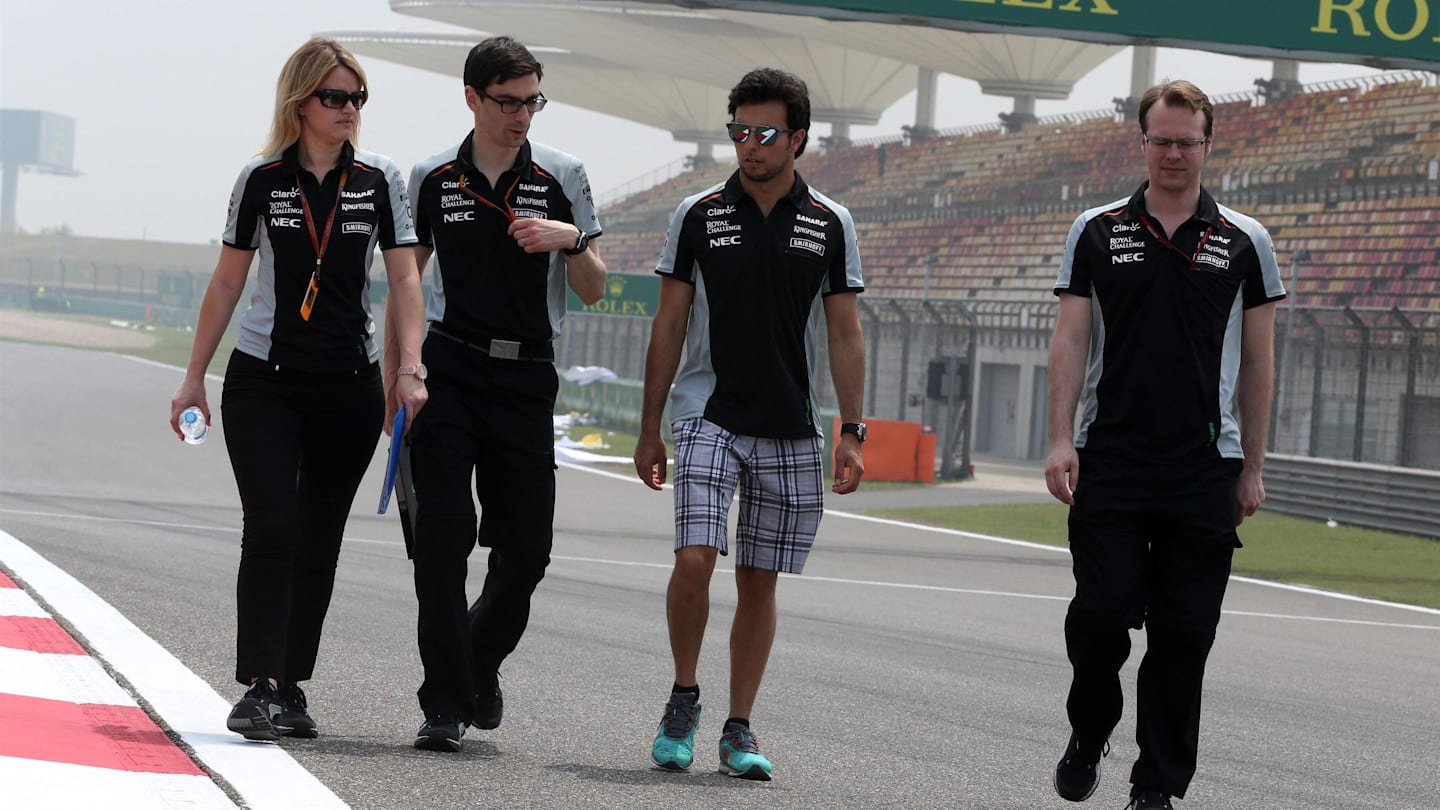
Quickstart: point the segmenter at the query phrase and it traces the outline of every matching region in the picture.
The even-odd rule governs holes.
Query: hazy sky
[[[17,221],[28,232],[66,224],[79,235],[205,243],[220,236],[229,194],[239,169],[260,146],[268,130],[276,76],[289,53],[315,31],[455,32],[460,29],[392,12],[386,0],[201,0],[3,0],[0,4],[0,107],[47,110],[76,118],[75,166],[84,176],[69,179],[29,172],[20,175]],[[460,79],[363,57],[372,96],[363,118],[362,146],[392,156],[407,174],[411,164],[460,139],[471,126]],[[689,154],[692,146],[675,142],[669,133],[574,107],[558,96],[535,120],[531,137],[582,157],[598,196]],[[1253,79],[1270,74],[1270,62],[1161,49],[1157,75],[1191,78],[1213,95],[1253,89]],[[1127,48],[1080,81],[1069,101],[1038,103],[1039,115],[1104,108],[1129,88],[1130,56]],[[938,126],[991,123],[1012,101],[981,94],[973,81],[946,76],[940,80]],[[890,108],[878,127],[854,129],[852,138],[895,133],[914,118],[913,92]],[[1305,64],[1299,78],[1305,83],[1376,73],[1358,66]],[[728,87],[741,73],[716,79]]]

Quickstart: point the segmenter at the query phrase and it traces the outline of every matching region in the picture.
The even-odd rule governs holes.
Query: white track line
[[[825,515],[907,529],[1027,548],[1053,553],[1069,554],[1069,548],[1038,543],[834,510],[827,510]],[[1337,600],[1440,616],[1440,609],[1392,602],[1330,591],[1307,586],[1295,585],[1236,575],[1231,576],[1232,581]],[[840,579],[806,575],[795,578],[800,581],[833,582],[868,586],[1035,599],[1068,601],[1070,597],[1039,594],[1029,594],[881,581]],[[32,516],[115,522],[162,527],[238,533],[238,527],[185,524],[0,508],[0,514],[16,514]],[[1371,625],[1409,629],[1440,630],[1440,626],[1346,620],[1327,617],[1223,610],[1228,615],[1334,623]],[[601,564],[672,568],[670,563],[653,563],[553,555],[551,559]],[[645,485],[637,477],[560,461],[559,466],[637,485]],[[398,542],[346,536],[345,542],[398,546]]]

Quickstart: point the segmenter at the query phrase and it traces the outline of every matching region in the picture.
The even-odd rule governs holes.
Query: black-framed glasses
[[[546,106],[548,99],[541,93],[526,99],[500,98],[491,96],[483,91],[477,91],[480,96],[497,104],[503,114],[510,115],[518,114],[522,106],[532,113],[538,112]]]
[[[797,130],[785,128],[779,128],[735,122],[731,122],[725,125],[730,139],[737,144],[743,144],[748,142],[752,136],[759,145],[768,146],[776,142],[781,133],[792,133]]]
[[[1209,137],[1176,139],[1155,136],[1143,135],[1142,138],[1148,146],[1158,151],[1165,152],[1169,150],[1171,146],[1175,146],[1183,153],[1192,153],[1200,151],[1209,141]]]
[[[321,104],[326,108],[339,110],[344,108],[347,102],[353,104],[356,110],[360,110],[365,104],[368,99],[368,92],[362,89],[353,93],[337,89],[320,89],[311,94],[320,100]]]

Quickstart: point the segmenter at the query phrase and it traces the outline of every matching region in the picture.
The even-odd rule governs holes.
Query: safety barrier
[[[1275,454],[1267,454],[1264,475],[1267,498],[1263,509],[1289,514],[1320,519],[1332,519],[1340,523],[1414,534],[1440,540],[1440,472],[1428,470]]]
[[[864,480],[934,483],[936,475],[936,452],[937,438],[935,433],[924,431],[920,423],[866,418],[868,438],[864,448]],[[838,415],[830,423],[830,436],[838,436],[841,424]]]

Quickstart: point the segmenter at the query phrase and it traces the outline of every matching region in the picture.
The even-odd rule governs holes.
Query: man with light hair
[[[1071,227],[1055,291],[1061,301],[1049,360],[1050,450],[1045,471],[1048,490],[1070,507],[1069,534],[1076,588],[1064,625],[1073,677],[1066,706],[1073,733],[1053,775],[1056,792],[1068,801],[1088,800],[1100,782],[1100,763],[1122,711],[1121,669],[1130,651],[1129,629],[1145,627],[1148,644],[1137,682],[1137,759],[1131,774],[1131,810],[1170,810],[1172,797],[1183,797],[1196,769],[1203,673],[1220,615],[1234,549],[1241,547],[1235,528],[1265,500],[1262,476],[1273,382],[1273,339],[1276,302],[1286,297],[1269,233],[1254,219],[1217,204],[1200,181],[1214,139],[1213,105],[1199,87],[1175,80],[1147,90],[1139,105],[1140,144],[1149,178],[1131,197],[1086,211]]]

